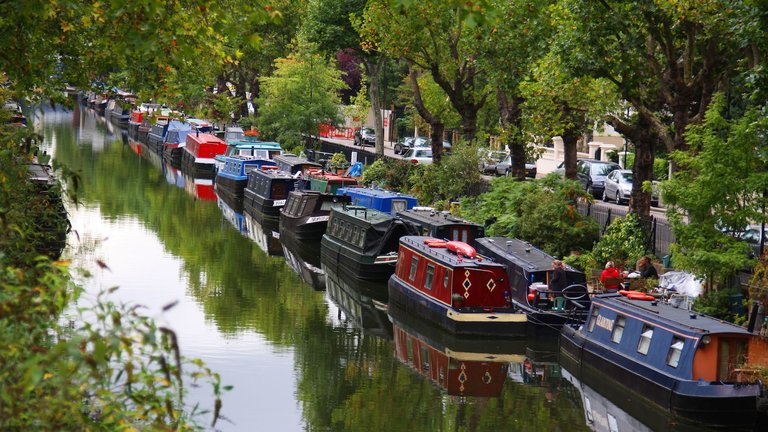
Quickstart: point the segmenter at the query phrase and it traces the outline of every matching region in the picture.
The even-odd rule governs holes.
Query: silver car
[[[619,204],[629,201],[631,195],[633,184],[633,174],[631,170],[624,170],[618,169],[609,173],[605,178],[602,199],[604,201],[614,200]],[[651,203],[654,207],[658,205],[658,195],[656,182],[653,182],[653,189]]]

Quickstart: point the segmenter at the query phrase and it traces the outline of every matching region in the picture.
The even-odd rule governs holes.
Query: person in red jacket
[[[619,283],[621,279],[621,275],[618,269],[614,265],[613,261],[608,261],[605,266],[605,268],[601,274],[600,281],[603,285],[607,292],[616,292],[619,287]],[[613,279],[607,285],[606,283],[606,279]]]

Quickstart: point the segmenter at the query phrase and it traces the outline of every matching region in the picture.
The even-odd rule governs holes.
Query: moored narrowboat
[[[421,235],[434,237],[436,238],[470,243],[476,238],[485,236],[485,228],[481,225],[452,215],[446,211],[437,211],[429,207],[414,207],[413,209],[396,212],[397,216],[404,220],[411,222],[418,227]]]
[[[131,111],[129,120],[128,125],[128,131],[130,136],[138,140],[139,135],[138,130],[139,126],[141,126],[144,121],[146,117],[146,113],[138,108],[136,108]]]
[[[358,179],[350,176],[334,174],[320,169],[309,169],[304,177],[308,189],[329,194],[338,194],[338,190],[341,188],[349,188],[360,185]]]
[[[271,160],[275,157],[284,153],[280,144],[276,142],[266,142],[249,139],[233,142],[227,142],[227,148],[224,153],[215,157],[215,168],[217,171],[223,168],[225,158],[229,156],[238,156],[247,157],[253,159]]]
[[[281,239],[290,238],[298,242],[313,241],[319,243],[327,227],[331,208],[351,201],[348,196],[325,194],[316,191],[302,190],[294,190],[289,193],[285,205],[280,212],[279,223]]]
[[[360,206],[344,206],[332,207],[326,233],[322,236],[321,247],[321,254],[324,261],[346,276],[373,281],[386,281],[394,271],[398,256],[399,238],[405,235],[416,235],[417,231],[411,224],[386,213]]]
[[[758,418],[758,406],[766,407],[762,383],[754,379],[740,379],[739,369],[757,361],[752,352],[757,337],[741,327],[684,309],[677,308],[670,304],[641,293],[627,292],[620,294],[607,294],[594,297],[587,322],[579,326],[563,325],[560,338],[561,363],[579,377],[583,374],[596,375],[620,383],[628,394],[661,407],[680,417],[714,426],[737,427],[752,427]]]
[[[181,167],[181,162],[183,151],[186,141],[186,137],[192,130],[191,126],[187,123],[176,120],[169,121],[169,123],[165,137],[162,146],[162,155],[164,160],[177,167]]]
[[[152,124],[147,136],[147,146],[153,151],[160,153],[162,148],[162,143],[164,142],[170,120],[168,117],[158,117],[153,125]]]
[[[586,320],[591,302],[584,273],[570,266],[565,265],[566,285],[562,292],[552,292],[547,290],[547,283],[552,270],[552,264],[555,258],[527,242],[518,239],[501,237],[485,237],[476,239],[473,244],[479,253],[505,266],[510,284],[510,291],[512,302],[528,315],[529,323],[551,326],[560,326],[568,322],[580,323]]]
[[[504,266],[480,257],[469,244],[458,241],[446,241],[424,236],[405,236],[400,239],[399,256],[395,272],[389,280],[389,302],[403,308],[406,312],[419,316],[436,326],[456,334],[504,337],[525,335],[527,316],[513,305],[509,296],[509,286]]]
[[[277,168],[273,161],[258,159],[252,159],[242,156],[230,156],[225,158],[225,162],[223,168],[216,173],[215,179],[216,189],[219,196],[226,200],[229,205],[237,211],[242,212],[243,210],[244,191],[248,181],[249,173],[258,169]]]
[[[208,177],[213,178],[214,174],[214,166],[215,156],[224,152],[227,146],[226,143],[219,138],[209,133],[200,133],[195,132],[187,134],[186,143],[183,148],[182,159],[182,169],[191,173],[195,177]]]
[[[415,197],[397,192],[390,191],[376,188],[358,187],[352,188],[345,188],[339,189],[337,193],[350,196],[353,205],[365,207],[393,215],[399,211],[411,210],[419,204]]]
[[[280,215],[280,211],[285,204],[289,193],[296,188],[297,179],[293,178],[289,173],[282,171],[271,169],[266,169],[262,170],[256,170],[249,173],[247,184],[244,191],[244,211],[250,214],[262,223],[267,219],[277,222]]]
[[[276,156],[272,158],[277,164],[280,170],[287,172],[298,177],[303,176],[306,170],[321,168],[321,165],[298,156],[290,154],[281,154],[283,155]]]

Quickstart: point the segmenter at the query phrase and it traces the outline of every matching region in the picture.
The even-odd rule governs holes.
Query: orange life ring
[[[641,292],[632,292],[627,295],[627,298],[635,300],[640,300],[651,301],[656,299],[652,296]]]
[[[428,246],[434,248],[445,248],[447,247],[447,243],[443,240],[436,239],[432,238],[424,239],[424,243]]]
[[[476,255],[476,251],[473,247],[466,243],[458,241],[448,241],[445,246],[450,250],[454,252],[458,255],[462,255],[469,258],[474,258]]]
[[[633,290],[619,290],[618,293],[624,296],[628,296],[631,294],[645,294],[644,292]]]

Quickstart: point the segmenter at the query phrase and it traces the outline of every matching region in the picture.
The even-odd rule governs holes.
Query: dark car
[[[372,128],[362,128],[355,133],[354,140],[354,144],[360,146],[375,146],[376,141],[375,132]]]
[[[597,198],[601,198],[604,190],[604,185],[605,179],[612,171],[622,169],[619,165],[613,162],[602,161],[594,159],[578,159],[577,164],[577,173],[578,179],[582,184],[588,193]],[[565,167],[563,161],[555,171],[564,176]]]
[[[499,175],[509,176],[512,171],[511,165],[512,165],[511,155],[507,155],[506,158],[496,165],[496,174]],[[526,177],[531,178],[535,178],[537,174],[537,167],[534,161],[528,160],[525,164],[525,169]]]
[[[418,137],[407,137],[395,143],[393,149],[395,154],[403,154],[407,151],[413,147],[413,141]]]
[[[479,171],[483,174],[490,174],[495,175],[497,172],[496,168],[498,164],[502,162],[507,155],[505,151],[494,151],[486,149],[481,149],[479,156]]]

